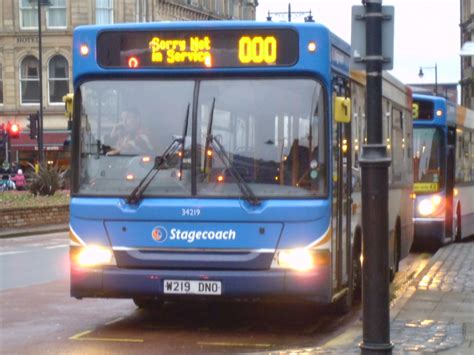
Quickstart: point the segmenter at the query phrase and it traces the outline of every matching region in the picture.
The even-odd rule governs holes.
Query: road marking
[[[110,325],[118,322],[122,320],[123,318],[124,320],[124,317],[120,317],[118,318],[117,318],[106,323],[104,324],[106,325]]]
[[[75,335],[70,337],[69,339],[72,340],[80,340],[78,339],[84,335],[88,334],[92,332],[92,330],[86,330],[88,331],[84,331],[80,333],[76,334]]]
[[[269,347],[273,346],[271,344],[253,343],[245,343],[225,342],[197,342],[197,345],[212,346],[218,346],[239,347]]]
[[[62,244],[60,245],[56,245],[45,247],[45,249],[51,249],[64,248],[69,247],[69,244]]]
[[[92,330],[89,330],[82,332],[70,337],[69,336],[69,340],[84,341],[93,341],[114,342],[125,342],[138,343],[142,343],[145,341],[142,339],[120,338],[112,338],[90,337],[85,337],[83,336],[93,332]]]
[[[28,251],[10,251],[6,252],[0,252],[0,256],[6,255],[10,255],[17,254],[25,253]]]

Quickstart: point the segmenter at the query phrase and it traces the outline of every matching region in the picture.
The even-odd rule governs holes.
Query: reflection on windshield
[[[79,192],[89,194],[114,195],[129,195],[154,164],[154,157],[164,151],[176,137],[181,137],[183,130],[183,121],[186,117],[188,105],[193,99],[194,81],[93,81],[81,85],[82,104],[81,113],[81,143],[80,188]],[[147,193],[158,195],[189,195],[191,179],[189,157],[186,152],[182,160],[179,156],[169,160],[147,189]],[[189,147],[190,138],[186,140]]]
[[[213,117],[212,134],[224,148],[230,159],[234,168],[257,196],[277,196],[292,197],[321,195],[325,193],[325,185],[326,179],[324,145],[324,99],[321,87],[316,81],[307,79],[277,80],[260,80],[219,80],[202,82],[200,89],[198,120],[198,147],[202,147],[198,152],[199,162],[198,193],[204,195],[226,195],[235,196],[239,193],[236,179],[219,157],[206,150],[206,140],[209,130],[209,119]]]
[[[325,110],[323,90],[318,81],[307,79],[272,79],[238,80],[224,80],[182,81],[94,81],[83,84],[80,89],[82,94],[80,145],[79,193],[118,196],[128,195],[152,167],[154,157],[162,152],[176,138],[186,134],[185,145],[167,163],[145,191],[144,196],[190,196],[192,183],[196,184],[197,195],[210,196],[242,197],[242,190],[231,171],[238,172],[244,183],[259,197],[305,197],[324,196],[326,192],[326,161],[324,139]],[[229,159],[227,167],[205,142],[209,134],[223,147]],[[196,168],[194,181],[191,169],[191,136],[197,137]],[[198,107],[190,116],[189,129],[183,130],[183,123],[188,107]],[[193,94],[197,85],[199,94],[197,105],[193,103]],[[197,122],[197,133],[193,135],[191,121]],[[210,116],[214,121],[209,125]]]
[[[441,153],[440,149],[441,141],[441,133],[438,129],[432,128],[414,128],[414,155],[413,159],[414,165],[414,179],[415,183],[428,183],[435,184],[433,190],[436,190],[442,182],[441,179]]]

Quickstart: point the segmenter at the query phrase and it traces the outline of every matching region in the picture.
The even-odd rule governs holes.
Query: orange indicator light
[[[209,68],[212,67],[212,59],[210,54],[206,56],[204,62],[205,66]]]
[[[127,181],[131,181],[134,180],[134,175],[132,174],[127,174],[126,179]]]
[[[182,157],[182,152],[180,152],[182,151],[178,152],[178,156],[181,157]]]
[[[139,66],[139,62],[137,58],[135,57],[130,57],[128,61],[128,64],[129,68],[137,68]]]
[[[209,149],[207,150],[207,154],[209,157],[212,156],[212,151],[213,150]]]
[[[83,56],[87,56],[89,53],[89,48],[86,44],[80,46],[80,54]]]
[[[454,196],[458,196],[458,189],[456,188],[454,188],[453,193],[454,191]]]
[[[217,178],[218,183],[219,182],[223,182],[224,181],[224,177],[221,175],[220,174]]]

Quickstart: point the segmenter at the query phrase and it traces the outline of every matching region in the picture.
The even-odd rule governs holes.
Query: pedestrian
[[[15,183],[17,191],[18,190],[24,190],[26,187],[26,180],[24,175],[22,169],[18,169],[17,174],[12,177],[11,180]]]

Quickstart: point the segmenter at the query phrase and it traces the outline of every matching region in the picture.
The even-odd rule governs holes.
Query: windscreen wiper
[[[183,135],[182,133],[183,141],[181,147],[180,155],[179,174],[179,179],[181,182],[182,178],[183,165],[185,150],[185,142],[187,134],[189,117],[190,105],[188,102],[186,117],[183,129]]]
[[[174,155],[180,147],[184,147],[185,141],[185,134],[180,138],[175,138],[165,150],[164,153],[155,157],[153,166],[141,180],[138,184],[126,199],[129,204],[135,204],[141,199],[144,192],[156,176],[157,174]],[[190,104],[188,104],[184,126],[184,132],[186,132],[188,124],[189,116],[189,112]],[[182,165],[180,163],[180,170],[182,169]],[[180,173],[181,176],[181,170]]]
[[[233,165],[225,149],[221,143],[212,135],[212,129],[215,105],[215,98],[213,98],[208,124],[207,131],[205,146],[204,171],[210,173],[207,169],[208,162],[207,159],[208,154],[207,151],[211,145],[213,149],[217,154],[227,169],[231,174],[237,182],[239,189],[246,200],[253,205],[259,205],[260,201],[255,195],[252,190],[248,184],[238,172]]]
[[[204,165],[203,163],[204,172],[207,172],[208,158],[208,157],[207,153],[209,148],[211,136],[212,136],[212,130],[213,120],[215,105],[215,97],[214,97],[212,102],[211,109],[208,122],[207,132],[205,144],[204,157]]]
[[[251,204],[255,206],[259,205],[260,201],[257,197],[253,192],[249,185],[234,167],[225,149],[221,143],[211,134],[208,138],[209,138],[209,143],[212,147],[214,152],[216,152],[226,168],[237,182],[239,189],[246,200]]]

